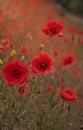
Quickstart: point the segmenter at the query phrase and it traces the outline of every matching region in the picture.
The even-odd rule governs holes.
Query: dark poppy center
[[[50,32],[55,33],[56,33],[56,32],[55,28],[51,28],[50,31]]]
[[[19,70],[14,70],[14,75],[17,76],[19,75]]]
[[[66,59],[66,63],[69,64],[73,63],[72,62],[72,60],[70,59]]]
[[[39,66],[42,68],[46,68],[47,64],[45,63],[43,63]]]

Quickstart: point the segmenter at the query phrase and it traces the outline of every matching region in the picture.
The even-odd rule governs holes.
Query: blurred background
[[[65,10],[66,11],[70,12],[78,16],[83,18],[83,0],[55,0],[55,2],[61,4],[59,5],[63,5],[62,6]]]

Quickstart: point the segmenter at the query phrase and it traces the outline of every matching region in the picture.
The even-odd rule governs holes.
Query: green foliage
[[[62,4],[62,5],[66,10],[70,11],[70,12],[82,17],[83,17],[83,0],[55,0],[56,2]]]

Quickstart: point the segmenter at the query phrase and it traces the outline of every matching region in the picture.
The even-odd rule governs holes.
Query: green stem
[[[33,86],[29,94],[27,94],[27,96],[25,98],[19,109],[15,117],[13,122],[13,125],[11,126],[10,130],[13,130],[14,125],[16,122],[17,121],[18,117],[20,115],[20,113],[26,102],[26,101],[28,102],[29,100],[32,97],[32,95],[35,89],[35,85]],[[27,100],[28,99],[28,100]]]
[[[10,90],[10,95],[8,100],[8,108],[7,111],[6,111],[3,119],[3,126],[6,119],[6,120],[10,109],[11,112],[12,113],[13,109],[12,109],[13,99],[14,99],[14,87],[12,88],[12,90]],[[11,124],[10,122],[9,124]],[[10,121],[11,122],[11,121]]]

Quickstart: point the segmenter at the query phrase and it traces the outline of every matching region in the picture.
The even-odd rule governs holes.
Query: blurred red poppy
[[[10,45],[11,45],[9,40],[5,38],[3,39],[2,40],[2,45],[4,48],[4,50],[9,50],[10,49]]]
[[[47,92],[52,92],[53,91],[53,87],[51,86],[47,86],[46,89]]]
[[[29,87],[28,85],[21,85],[18,89],[18,94],[21,96],[23,96],[28,93],[30,88]]]
[[[18,51],[19,53],[19,54],[23,55],[27,55],[29,48],[28,46],[23,46],[25,47],[20,47]]]
[[[61,65],[65,66],[69,66],[74,64],[75,62],[74,56],[72,55],[67,55],[63,57],[61,61]]]
[[[65,80],[63,77],[59,77],[59,82],[60,84],[64,84]]]

